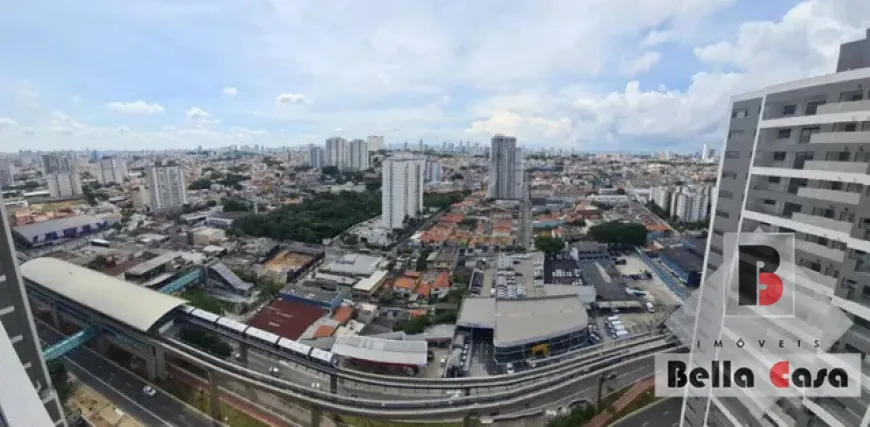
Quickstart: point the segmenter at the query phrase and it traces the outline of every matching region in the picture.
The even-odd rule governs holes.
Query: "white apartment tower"
[[[186,193],[187,187],[186,181],[182,167],[178,166],[155,166],[147,170],[146,175],[149,195],[150,207],[151,211],[157,211],[179,207],[187,203],[187,197]]]
[[[3,157],[4,158],[0,158],[0,188],[4,188],[10,186],[14,183],[14,176],[16,173],[16,169],[13,163],[12,159]]]
[[[347,140],[340,137],[329,137],[326,142],[326,153],[325,166],[335,166],[340,170],[344,170],[348,168],[348,153]]]
[[[523,156],[521,148],[517,147],[517,138],[498,134],[491,139],[488,197],[492,199],[500,199],[517,200],[521,199],[523,182]]]
[[[83,192],[81,181],[77,172],[56,172],[45,176],[46,182],[49,189],[50,197],[55,198],[67,198],[81,196]]]
[[[426,161],[425,182],[428,183],[437,183],[442,181],[442,174],[443,170],[441,163],[437,160],[431,159]]]
[[[314,146],[309,148],[309,164],[311,168],[317,170],[322,169],[325,165],[325,151],[323,147]]]
[[[425,162],[423,158],[408,156],[398,156],[385,159],[382,166],[382,224],[386,229],[403,228],[405,217],[415,218],[423,209],[423,185],[425,169]]]
[[[124,159],[113,157],[104,157],[99,160],[98,170],[96,172],[98,182],[103,185],[117,183],[122,183],[127,174],[126,163]]]
[[[350,142],[348,148],[349,159],[348,160],[348,169],[356,171],[363,171],[369,169],[369,151],[368,144],[366,141],[359,139],[355,139]]]
[[[385,149],[385,141],[383,136],[368,136],[367,138],[368,146],[368,150],[371,152],[383,150]]]
[[[870,34],[868,30],[866,39],[842,44],[836,73],[784,83],[733,97],[726,143],[720,162],[720,172],[706,255],[705,279],[724,264],[725,233],[763,231],[794,234],[797,293],[802,298],[824,305],[831,304],[851,319],[854,325],[831,345],[829,352],[870,354]],[[781,398],[759,419],[747,409],[754,403],[752,398],[684,398],[682,413],[683,427],[759,426],[867,426],[870,422],[870,387],[867,383],[870,366],[864,358],[862,395],[855,398]],[[726,338],[730,328],[723,322],[723,304],[714,302],[722,295],[704,295],[706,284],[699,288],[691,340]],[[774,319],[758,319],[758,329],[784,333]],[[715,351],[706,346],[693,350],[693,357],[715,357]],[[795,319],[805,318],[811,309],[796,311]],[[807,333],[806,329],[797,329],[796,334]]]

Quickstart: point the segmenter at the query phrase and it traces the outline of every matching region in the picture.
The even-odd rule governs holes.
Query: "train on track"
[[[184,305],[179,309],[189,316],[200,322],[211,326],[265,345],[283,352],[287,352],[297,357],[331,368],[337,368],[339,364],[338,356],[331,352],[320,349],[289,339],[277,335],[207,311]]]

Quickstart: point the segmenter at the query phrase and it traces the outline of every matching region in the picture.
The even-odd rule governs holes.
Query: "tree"
[[[322,168],[322,174],[332,177],[336,177],[340,175],[341,175],[341,173],[337,166],[326,166]]]
[[[198,328],[187,326],[183,326],[179,335],[180,339],[202,350],[222,358],[228,358],[232,353],[232,348],[229,344],[222,340],[216,335],[210,332]]]
[[[249,210],[248,203],[242,200],[237,199],[233,198],[226,198],[222,200],[223,212],[245,212]]]
[[[359,239],[357,235],[353,234],[346,234],[343,238],[344,242],[349,245],[355,245],[358,243]]]
[[[643,224],[633,223],[624,223],[617,221],[612,221],[591,227],[588,232],[589,236],[597,242],[631,246],[645,246],[647,239],[647,232],[646,228]]]
[[[585,227],[586,223],[586,221],[582,218],[578,218],[580,217],[573,219],[570,224],[571,225],[577,227]]]
[[[547,257],[551,258],[565,249],[565,241],[561,238],[544,235],[535,236],[534,242],[536,249],[544,253]]]
[[[48,373],[53,386],[57,392],[61,402],[65,402],[69,397],[73,390],[72,384],[70,384],[68,372],[65,366],[60,359],[55,359],[48,362],[47,365]]]
[[[189,185],[188,190],[202,190],[209,189],[213,183],[210,179],[205,178],[201,178],[194,181]]]

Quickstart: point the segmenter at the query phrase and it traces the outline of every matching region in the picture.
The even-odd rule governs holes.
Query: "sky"
[[[14,0],[6,3],[0,18],[0,99],[0,151],[71,149],[125,150],[218,147],[234,144],[262,144],[273,147],[321,143],[332,135],[351,139],[383,134],[388,144],[421,141],[437,145],[442,141],[487,141],[495,132],[516,136],[522,145],[596,151],[700,151],[703,144],[721,147],[730,96],[778,82],[833,72],[840,42],[861,39],[870,25],[870,2],[863,0],[418,0],[141,0],[122,2],[115,0]]]

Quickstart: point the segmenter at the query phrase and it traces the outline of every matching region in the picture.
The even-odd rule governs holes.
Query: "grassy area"
[[[338,416],[333,418],[350,426],[359,427],[457,427],[461,426],[461,423],[404,423],[395,421],[377,420],[368,420],[360,418],[348,416]]]
[[[206,414],[211,415],[211,400],[209,394],[175,381],[164,384],[164,389],[178,398],[183,401]],[[234,427],[269,427],[269,425],[258,420],[244,412],[240,411],[221,401],[221,414],[224,418],[223,422],[228,425]]]
[[[216,298],[209,295],[203,289],[195,288],[187,288],[179,296],[189,301],[190,305],[217,314],[222,314],[226,311],[231,311],[233,307],[233,304]]]
[[[655,395],[652,389],[645,392],[639,396],[622,410],[616,413],[613,417],[610,422],[614,423],[618,420],[635,411],[651,404],[659,400]]]

